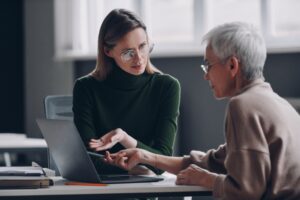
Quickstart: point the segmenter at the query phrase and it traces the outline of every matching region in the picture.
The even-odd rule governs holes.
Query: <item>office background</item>
[[[2,40],[0,47],[2,65],[1,69],[1,80],[0,85],[2,94],[0,99],[1,111],[0,132],[10,132],[25,133],[30,137],[41,137],[40,132],[34,120],[44,116],[43,98],[47,95],[56,94],[71,94],[74,80],[92,70],[95,64],[95,60],[79,60],[72,62],[63,62],[54,60],[54,7],[53,0],[4,0],[0,2],[2,28],[0,34]],[[182,95],[180,125],[177,141],[177,155],[187,154],[192,149],[206,150],[216,147],[223,142],[223,119],[226,101],[215,101],[207,82],[203,78],[203,74],[199,66],[203,58],[199,56],[181,57],[170,57],[152,58],[153,63],[164,72],[170,74],[179,79],[182,89]],[[283,53],[269,54],[267,60],[265,68],[265,79],[272,84],[274,90],[283,97],[300,97],[300,86],[299,82],[300,66],[300,52],[294,53]]]

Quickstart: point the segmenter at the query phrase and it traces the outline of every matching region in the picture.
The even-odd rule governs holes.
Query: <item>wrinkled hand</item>
[[[132,149],[128,149],[122,150],[116,153],[111,154],[107,151],[105,156],[105,160],[107,163],[115,165],[126,170],[130,170],[132,169],[138,164],[142,162],[142,159],[145,155],[145,151],[141,149],[135,148],[130,148]]]
[[[176,184],[181,185],[197,185],[205,187],[212,189],[216,178],[217,176],[217,174],[213,173],[194,164],[191,164],[190,166],[185,169],[181,171],[177,174],[177,177]]]
[[[197,161],[199,159],[200,160],[207,155],[206,154],[206,153],[202,151],[197,150],[193,150],[192,149],[191,154],[194,155],[192,154],[197,155]]]
[[[126,133],[121,129],[119,128],[114,130],[113,130],[109,132],[103,136],[99,139],[91,139],[91,141],[89,143],[89,147],[94,150],[97,151],[101,151],[106,150],[111,148],[116,144],[124,139]]]

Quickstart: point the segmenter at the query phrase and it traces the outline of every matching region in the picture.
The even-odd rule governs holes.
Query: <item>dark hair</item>
[[[92,76],[100,80],[104,80],[110,72],[114,64],[114,59],[107,56],[104,51],[112,49],[121,38],[129,32],[137,28],[141,28],[145,30],[146,34],[147,34],[146,26],[145,25],[140,18],[130,11],[123,9],[114,9],[106,16],[101,26],[98,37],[98,50],[97,61],[95,69],[91,73]],[[156,72],[160,72],[150,63],[150,59],[146,67],[146,71],[150,74]]]

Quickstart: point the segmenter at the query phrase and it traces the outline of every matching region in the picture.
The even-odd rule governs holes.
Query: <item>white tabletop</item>
[[[0,151],[14,150],[23,149],[28,149],[43,148],[47,148],[47,145],[45,140],[44,139],[34,138],[27,138],[25,134],[4,133],[0,133]]]
[[[16,198],[20,197],[35,198],[43,196],[43,197],[66,196],[78,196],[84,199],[85,195],[109,198],[124,196],[124,197],[147,196],[204,196],[211,195],[211,190],[198,186],[184,186],[175,184],[176,176],[168,174],[164,174],[164,180],[159,182],[145,183],[140,183],[112,184],[105,186],[76,186],[64,185],[64,180],[60,177],[53,177],[55,185],[48,188],[32,189],[18,189],[0,190],[0,197],[7,197]],[[41,148],[47,148],[47,145],[44,139],[26,138],[26,136],[18,135],[0,135],[0,151],[13,150]]]
[[[158,182],[148,183],[110,184],[106,186],[69,186],[63,184],[63,180],[60,178],[55,178],[55,185],[48,188],[15,190],[14,189],[4,190],[0,190],[0,197],[12,197],[29,196],[33,197],[42,196],[59,196],[94,195],[102,196],[107,195],[113,197],[113,195],[118,195],[122,194],[126,196],[126,197],[146,194],[146,196],[150,194],[150,196],[160,196],[168,194],[171,196],[190,196],[195,195],[204,196],[211,195],[211,190],[203,187],[197,186],[191,186],[175,185],[176,176],[171,176],[165,177],[164,175],[165,180]]]

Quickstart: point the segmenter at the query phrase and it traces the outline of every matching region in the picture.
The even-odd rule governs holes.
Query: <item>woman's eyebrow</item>
[[[134,50],[134,48],[125,48],[121,50],[121,53],[123,53],[127,51]],[[141,43],[140,42],[139,47],[141,47],[143,45],[147,44],[147,41],[145,41]]]
[[[126,49],[122,49],[121,52],[122,53],[129,51],[132,51],[134,49],[132,48],[124,48]]]

